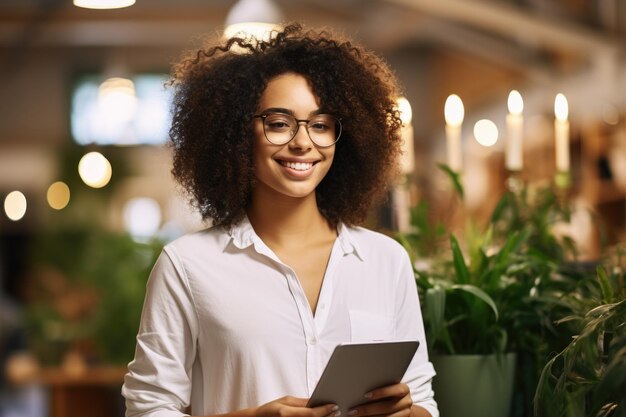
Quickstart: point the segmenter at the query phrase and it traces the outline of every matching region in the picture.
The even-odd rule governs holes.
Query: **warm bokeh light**
[[[496,125],[493,121],[486,119],[482,119],[475,123],[474,128],[474,136],[478,143],[483,146],[487,147],[491,147],[497,142],[498,138],[498,129]]]
[[[114,9],[128,7],[135,4],[135,0],[73,0],[73,4],[78,7],[93,9]]]
[[[101,117],[108,122],[113,123],[124,123],[130,121],[133,117],[137,108],[137,98],[134,84],[132,80],[118,77],[114,77],[106,80],[101,84],[99,88],[98,105],[101,112]]]
[[[564,121],[568,119],[568,115],[569,111],[568,106],[568,102],[566,98],[563,94],[560,93],[556,95],[554,105],[554,110],[556,119],[560,121]]]
[[[48,188],[47,193],[47,199],[48,203],[53,209],[60,210],[64,208],[68,205],[70,198],[70,190],[67,184],[61,181],[59,181],[54,183]]]
[[[509,112],[517,115],[522,114],[524,106],[523,100],[521,94],[516,90],[512,90],[509,94],[507,103]]]
[[[101,154],[97,152],[90,152],[83,156],[80,161],[78,167],[79,174],[82,180],[89,186],[95,188],[100,188],[106,186],[110,180],[112,175],[112,170],[110,162]]]
[[[412,119],[412,108],[410,103],[406,97],[400,97],[397,99],[398,109],[400,113],[400,118],[403,124],[403,125],[407,125],[411,123]]]
[[[602,108],[602,118],[604,122],[610,125],[618,125],[620,117],[619,113],[619,109],[614,105],[610,103],[606,103]]]
[[[451,94],[446,100],[444,108],[444,112],[446,124],[450,126],[456,127],[461,125],[463,121],[464,117],[464,108],[463,103],[460,97],[455,94]]]
[[[125,226],[127,230],[135,239],[140,240],[150,238],[158,231],[161,221],[161,210],[159,204],[152,198],[141,197],[129,200],[125,205],[123,214]]]
[[[226,27],[224,34],[224,38],[230,38],[236,35],[248,39],[251,37],[261,40],[267,41],[271,39],[272,31],[276,31],[280,29],[280,24],[282,20],[282,14],[279,8],[270,0],[238,0],[230,10],[226,18]]]
[[[274,24],[258,22],[247,22],[243,23],[239,23],[230,25],[224,30],[224,38],[231,38],[237,36],[246,39],[254,38],[258,40],[269,41],[271,38],[273,30],[275,32],[280,31],[280,26]]]
[[[6,197],[4,203],[4,207],[5,213],[10,220],[15,221],[22,219],[26,212],[27,206],[27,201],[23,193],[19,191],[11,191]]]

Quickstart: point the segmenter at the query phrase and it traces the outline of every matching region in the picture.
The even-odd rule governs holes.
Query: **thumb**
[[[281,402],[285,405],[297,407],[304,407],[308,404],[308,399],[306,398],[302,398],[290,396],[284,396]]]

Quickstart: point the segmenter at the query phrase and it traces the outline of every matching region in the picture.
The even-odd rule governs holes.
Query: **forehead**
[[[271,107],[277,107],[291,109],[297,113],[300,110],[306,113],[319,109],[319,99],[314,92],[311,84],[306,77],[295,73],[284,73],[270,79],[266,87],[261,96],[259,105],[260,109]]]

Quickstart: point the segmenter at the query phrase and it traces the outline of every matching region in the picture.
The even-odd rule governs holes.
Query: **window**
[[[171,120],[170,108],[171,102],[171,90],[164,86],[168,76],[164,74],[139,74],[128,80],[119,78],[109,79],[102,83],[102,77],[95,75],[80,77],[72,92],[70,124],[72,136],[75,142],[82,145],[94,144],[103,145],[134,145],[143,144],[160,145],[166,143]]]

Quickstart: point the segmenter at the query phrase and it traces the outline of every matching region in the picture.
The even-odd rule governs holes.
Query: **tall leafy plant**
[[[161,242],[137,243],[129,235],[105,231],[93,226],[89,228],[77,227],[49,231],[41,235],[33,247],[33,264],[37,266],[32,273],[29,285],[32,300],[27,305],[25,317],[32,346],[42,361],[53,364],[58,363],[69,349],[79,349],[94,359],[109,363],[126,364],[132,358],[147,278],[150,270],[162,246]]]
[[[582,279],[578,289],[563,299],[575,312],[557,321],[562,326],[568,326],[573,329],[571,342],[544,366],[535,396],[535,416],[550,417],[585,417],[626,416],[626,281],[624,271],[620,266],[608,269],[598,266],[595,279]]]
[[[541,370],[548,352],[561,349],[567,342],[567,336],[554,325],[554,318],[568,314],[572,308],[561,299],[576,286],[576,278],[565,267],[568,259],[575,258],[575,246],[570,238],[557,236],[553,231],[553,225],[570,220],[566,200],[551,188],[523,189],[516,192],[506,192],[496,205],[486,225],[480,226],[469,220],[462,240],[431,219],[425,203],[411,210],[412,232],[398,234],[397,238],[413,258],[416,281],[420,293],[430,353],[435,354],[488,354],[515,351],[518,355],[516,406],[526,416],[532,414],[532,399]],[[445,166],[440,167],[447,174],[458,196],[462,199],[464,191],[460,177]]]
[[[566,221],[570,218],[566,206],[551,189],[539,189],[532,194],[526,189],[516,193],[507,192],[497,204],[486,227],[480,227],[470,221],[465,236],[463,250],[456,236],[446,232],[442,224],[433,222],[424,202],[411,210],[412,232],[398,234],[397,239],[407,250],[414,261],[416,280],[422,299],[430,349],[435,353],[498,353],[520,349],[537,350],[546,341],[546,333],[555,332],[550,319],[554,309],[562,308],[557,300],[572,284],[572,279],[558,272],[567,255],[573,255],[574,243],[566,237],[559,238],[552,231],[552,225],[559,221]],[[460,177],[442,164],[441,169],[447,174],[459,198],[463,197],[464,191]]]

